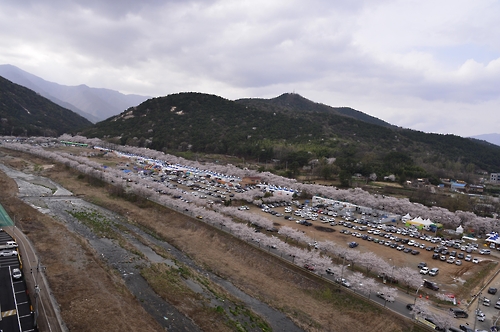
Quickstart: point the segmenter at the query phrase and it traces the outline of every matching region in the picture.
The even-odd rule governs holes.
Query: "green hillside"
[[[172,152],[185,151],[233,155],[262,162],[272,162],[276,169],[286,168],[290,175],[301,167],[310,164],[317,169],[323,167],[325,178],[331,173],[346,177],[356,173],[364,175],[375,173],[379,176],[394,174],[400,179],[438,176],[459,177],[464,174],[485,171],[491,172],[500,170],[500,147],[456,136],[430,134],[398,128],[354,110],[336,109],[309,101],[297,95],[283,95],[271,101],[259,100],[231,101],[217,96],[198,93],[180,93],[149,100],[116,116],[83,131],[83,135],[90,137],[108,138],[118,143],[145,147]],[[335,158],[335,164],[327,164],[328,158]],[[362,122],[359,118],[371,120]]]
[[[28,89],[0,77],[0,135],[45,136],[56,136],[93,125],[92,123],[81,116],[56,104]]]
[[[384,121],[348,107],[333,107],[319,103],[313,102],[295,93],[286,93],[275,98],[269,99],[252,98],[250,99],[242,99],[236,100],[236,102],[249,106],[257,107],[261,109],[265,109],[269,111],[284,110],[294,113],[302,114],[308,112],[316,112],[330,114],[344,115],[361,121],[386,127],[396,127]]]

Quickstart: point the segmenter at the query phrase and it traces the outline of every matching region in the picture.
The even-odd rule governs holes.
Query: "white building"
[[[500,173],[491,173],[490,176],[490,182],[493,183],[500,183]]]

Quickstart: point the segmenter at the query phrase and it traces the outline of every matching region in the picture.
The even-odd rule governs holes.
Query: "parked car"
[[[455,318],[468,318],[468,313],[462,309],[458,308],[450,308],[450,312],[452,313]]]
[[[467,254],[464,260],[467,261],[471,261],[472,260],[472,256],[469,254]]]
[[[481,249],[480,251],[479,249],[479,254],[484,255],[490,255],[491,253],[492,252],[488,249]]]
[[[1,251],[0,252],[0,256],[13,256],[18,254],[19,253],[15,250],[3,250]]]
[[[489,287],[487,292],[490,294],[495,295],[497,292],[498,291],[496,287]]]
[[[475,331],[471,328],[465,325],[460,325],[459,327],[461,331],[468,332],[473,332]]]
[[[431,276],[437,276],[439,273],[439,269],[437,268],[432,268],[429,272],[428,274]]]
[[[491,303],[489,299],[488,298],[484,298],[482,303],[483,303],[484,306],[488,306],[489,307]]]
[[[332,274],[333,276],[334,272],[332,268],[327,268],[326,271],[327,274]]]
[[[425,275],[429,273],[429,268],[425,266],[420,269],[420,274],[424,274]]]
[[[423,286],[432,290],[436,291],[440,290],[439,289],[438,285],[434,282],[429,281],[424,279],[423,282]]]
[[[20,269],[18,268],[13,268],[12,271],[12,278],[15,279],[20,279],[22,277],[22,273]]]
[[[481,309],[477,309],[476,312],[476,319],[481,322],[484,322],[486,317],[484,313],[483,313]]]
[[[422,269],[422,268],[427,266],[427,263],[425,262],[420,262],[417,267],[420,269]]]
[[[461,266],[462,265],[462,261],[458,259],[456,261],[455,259],[455,263],[457,266]]]
[[[479,263],[479,259],[477,258],[473,258],[472,261],[472,263],[478,264]]]
[[[437,253],[435,253],[431,256],[433,257],[431,258],[436,260],[440,258],[440,255]]]

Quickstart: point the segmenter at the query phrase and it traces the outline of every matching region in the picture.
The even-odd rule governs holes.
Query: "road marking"
[[[1,315],[2,317],[6,317],[15,315],[17,314],[17,310],[13,309],[15,310],[10,310],[2,312]]]

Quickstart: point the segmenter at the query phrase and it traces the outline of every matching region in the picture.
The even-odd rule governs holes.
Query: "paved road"
[[[32,304],[35,310],[37,301],[38,305],[38,327],[40,331],[61,332],[68,331],[60,315],[56,301],[53,298],[47,281],[43,272],[43,267],[38,265],[38,259],[34,249],[31,243],[21,231],[16,226],[3,228],[8,233],[17,241],[22,259],[23,265],[23,269],[27,286],[31,294],[36,294],[35,287],[38,284],[38,301],[33,298]]]

